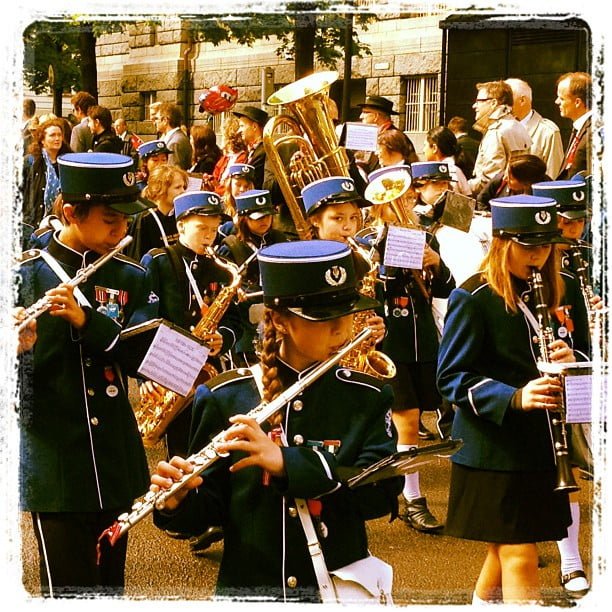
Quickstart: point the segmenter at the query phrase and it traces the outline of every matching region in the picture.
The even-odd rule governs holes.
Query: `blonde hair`
[[[150,173],[147,184],[143,191],[143,196],[153,201],[158,201],[167,193],[170,186],[177,175],[182,177],[185,189],[188,187],[188,173],[178,166],[171,166],[164,164],[155,167]]]
[[[504,301],[508,310],[514,313],[518,312],[518,303],[519,299],[510,269],[509,262],[510,258],[509,253],[513,243],[511,239],[494,236],[490,248],[481,265],[481,275],[487,281],[494,293],[498,294]],[[557,247],[553,244],[550,254],[541,271],[544,285],[543,291],[545,300],[551,310],[559,306],[564,293],[564,284],[560,272],[560,259],[556,251]]]

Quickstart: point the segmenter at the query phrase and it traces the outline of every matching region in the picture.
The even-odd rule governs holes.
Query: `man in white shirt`
[[[564,155],[563,146],[559,127],[552,121],[541,116],[537,111],[532,108],[532,90],[528,83],[516,78],[509,78],[504,81],[511,87],[513,95],[513,104],[512,111],[514,115],[527,130],[532,140],[531,154],[538,156],[546,163],[546,174],[552,179],[559,175]]]

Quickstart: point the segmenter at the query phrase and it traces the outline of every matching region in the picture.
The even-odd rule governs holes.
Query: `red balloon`
[[[208,112],[213,115],[228,111],[235,105],[238,95],[237,89],[233,88],[226,84],[212,86],[210,89],[205,89],[203,93],[199,96],[199,112]]]

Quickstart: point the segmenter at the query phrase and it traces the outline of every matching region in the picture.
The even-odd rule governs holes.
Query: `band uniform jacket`
[[[228,271],[218,266],[210,257],[198,255],[178,241],[175,245],[167,248],[153,249],[143,256],[141,263],[146,270],[148,285],[160,299],[156,304],[156,316],[164,318],[187,330],[197,325],[202,316],[197,297],[187,277],[185,266],[189,266],[204,303],[208,306],[212,304],[222,288],[231,283],[231,276]],[[233,300],[222,318],[217,330],[223,336],[223,344],[220,355],[231,349],[240,335],[242,329],[237,305]],[[177,256],[178,271],[173,262],[173,254]]]
[[[393,398],[391,387],[368,375],[337,367],[324,374],[289,403],[283,420],[288,446],[282,448],[286,473],[285,478],[271,478],[269,485],[264,485],[262,469],[254,466],[230,474],[228,467],[245,455],[241,451],[221,459],[203,473],[204,485],[191,493],[175,511],[166,515],[156,511],[153,519],[158,527],[199,535],[208,525],[224,525],[224,548],[217,583],[217,595],[237,597],[265,597],[282,598],[284,579],[288,600],[318,601],[318,588],[304,533],[295,506],[295,498],[320,501],[322,507],[318,518],[313,518],[328,570],[332,571],[369,555],[365,520],[397,513],[397,496],[401,490],[403,477],[396,477],[350,490],[342,480],[396,451],[396,434],[392,424],[390,408]],[[225,373],[198,388],[195,401],[190,453],[200,450],[217,434],[228,427],[229,416],[249,411],[260,403],[260,396],[250,370],[240,369]],[[279,360],[279,374],[285,388],[298,378],[297,372]],[[323,441],[340,441],[335,446]]]
[[[33,512],[99,512],[128,506],[148,489],[149,477],[145,453],[132,409],[128,400],[126,374],[122,369],[121,344],[117,341],[123,325],[141,323],[149,318],[144,270],[136,262],[117,254],[78,287],[92,307],[85,306],[88,319],[84,328],[78,331],[62,319],[44,313],[37,320],[37,340],[33,350],[20,355],[20,425],[21,429],[20,470],[22,509]],[[17,273],[21,279],[17,304],[27,307],[62,282],[36,249],[24,254]],[[57,260],[71,279],[81,267],[98,259],[99,255],[91,251],[81,254],[65,246],[53,236],[46,250]],[[99,311],[108,305],[109,291],[117,292],[113,318]]]
[[[560,129],[554,122],[541,116],[537,111],[533,111],[525,126],[532,140],[531,153],[541,158],[546,164],[546,174],[551,177],[555,177],[559,174],[564,155]]]
[[[471,467],[507,471],[541,471],[554,470],[555,460],[547,414],[544,410],[519,411],[511,408],[510,403],[514,393],[528,382],[541,376],[536,366],[539,350],[534,338],[536,334],[523,312],[513,313],[506,309],[503,299],[492,291],[488,284],[477,273],[451,293],[439,352],[437,382],[442,396],[457,406],[451,436],[464,441],[463,447],[451,457],[454,462]],[[561,309],[551,316],[555,337],[563,340],[572,348],[578,361],[587,360],[590,351],[586,310],[577,282],[571,275],[561,272],[566,287]],[[530,310],[534,312],[534,297],[527,281],[517,281],[518,293]]]
[[[571,165],[567,167],[572,140],[568,143],[568,148],[565,154],[557,180],[568,180],[577,174],[581,172],[588,176],[592,174],[591,155],[592,142],[591,125],[591,118],[589,117],[581,128],[577,135],[579,140],[575,154]]]
[[[430,302],[424,296],[414,280],[411,270],[400,268],[387,268],[385,272],[387,277],[384,282],[384,308],[387,331],[381,350],[397,363],[436,362],[439,346],[437,329],[435,324]],[[440,266],[437,274],[431,278],[428,288],[432,298],[447,298],[455,287],[455,282],[451,272],[440,258]],[[429,246],[439,254],[439,243],[432,233],[427,232],[426,239]]]

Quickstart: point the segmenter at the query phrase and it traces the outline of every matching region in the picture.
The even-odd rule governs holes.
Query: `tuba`
[[[163,397],[159,400],[148,398],[140,403],[135,412],[137,422],[145,447],[154,447],[162,437],[169,425],[188,404],[193,396],[193,390],[185,397],[169,389],[162,389]],[[221,319],[237,293],[241,283],[240,269],[233,263],[219,259],[211,247],[207,247],[206,252],[215,262],[219,266],[229,271],[232,276],[232,282],[221,290],[214,301],[191,332],[197,338],[202,338],[215,332]],[[209,363],[205,363],[194,387],[204,383],[218,375],[217,369]]]
[[[392,360],[384,353],[375,349],[375,341],[371,336],[368,340],[358,345],[341,360],[340,365],[347,368],[369,374],[380,379],[390,379],[396,376],[396,367]],[[359,253],[369,263],[369,270],[363,279],[360,293],[371,298],[375,298],[375,287],[377,280],[378,266],[360,246],[353,239],[349,239],[352,248]],[[353,320],[352,337],[357,337],[367,326],[366,321],[371,315],[373,311],[363,311],[355,314]]]
[[[300,240],[311,239],[312,225],[306,218],[301,200],[301,188],[314,181],[330,176],[349,176],[349,162],[344,148],[339,146],[335,128],[327,106],[330,85],[339,78],[336,70],[312,74],[282,88],[267,98],[267,105],[286,107],[294,116],[278,115],[269,119],[263,130],[263,144],[266,154],[292,217]]]
[[[412,177],[404,166],[395,171],[386,173],[373,179],[366,188],[364,198],[374,205],[389,204],[401,227],[421,229],[419,223],[411,216],[412,205],[408,191],[412,183]],[[431,297],[421,271],[412,269],[411,274],[424,298],[429,302]]]

